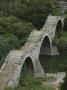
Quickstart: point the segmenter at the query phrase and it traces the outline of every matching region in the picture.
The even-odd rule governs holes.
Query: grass
[[[51,81],[56,79],[52,76],[50,77],[43,76],[45,77],[41,78],[37,78],[37,79],[27,76],[29,77],[19,79],[23,81],[20,81],[20,82],[17,87],[11,88],[12,87],[7,87],[3,90],[54,90],[52,88],[54,87],[51,86],[47,86],[45,85],[44,87],[43,82],[50,80]]]
[[[56,90],[56,87],[52,85],[46,85],[45,88],[45,90]]]

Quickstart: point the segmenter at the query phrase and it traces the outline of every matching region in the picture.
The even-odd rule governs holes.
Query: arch
[[[64,24],[63,29],[65,31],[67,31],[67,16],[64,20]]]
[[[59,20],[56,26],[56,32],[58,32],[62,31],[62,22],[63,21]]]
[[[44,66],[45,60],[46,58],[43,57],[51,55],[51,49],[50,40],[48,36],[45,36],[42,42],[40,49],[39,58],[40,64],[41,64],[44,71],[45,72]]]
[[[40,52],[39,55],[50,55],[51,51],[50,41],[48,36],[45,36],[43,40],[40,48]]]
[[[28,56],[25,60],[21,70],[20,76],[20,80],[22,78],[27,78],[25,77],[29,76],[33,77],[34,75],[34,71],[32,59],[29,57]]]
[[[56,34],[58,39],[61,35],[62,30],[63,28],[62,21],[60,19],[57,23],[55,32],[55,36],[56,36]]]

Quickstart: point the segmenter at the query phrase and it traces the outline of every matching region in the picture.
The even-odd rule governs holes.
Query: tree
[[[17,13],[19,14],[17,14],[19,18],[22,18],[33,23],[33,24],[36,28],[41,29],[43,26],[45,22],[48,15],[52,13],[53,13],[54,10],[56,10],[55,6],[52,4],[54,4],[54,0],[28,0],[30,1],[24,0],[26,1],[22,0],[21,0],[21,4],[17,10],[16,14]]]

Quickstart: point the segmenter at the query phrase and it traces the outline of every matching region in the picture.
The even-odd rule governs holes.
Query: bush
[[[58,36],[56,33],[54,40],[53,39],[53,44],[57,46],[59,51],[62,53],[67,53],[67,32],[63,31],[65,32],[62,32],[59,38],[58,37],[59,33]]]
[[[1,35],[0,38],[0,67],[1,67],[6,57],[6,56],[10,51],[11,50],[15,49],[20,47],[20,43],[18,39],[15,35],[11,34],[7,35]]]
[[[7,52],[11,49],[18,48],[19,44],[19,42],[18,38],[14,35],[11,34],[9,35],[0,36],[0,56],[2,52],[4,54]]]
[[[58,40],[57,45],[60,52],[65,53],[67,52],[67,38],[62,37]]]
[[[13,16],[1,16],[0,19],[0,57],[1,55],[0,60],[0,65],[2,65],[4,60],[5,60],[6,55],[10,52],[9,51],[20,47],[24,45],[27,40],[28,37],[30,33],[33,29],[33,25],[30,23],[23,21],[23,22],[19,19]]]
[[[21,0],[21,4],[18,6],[21,6],[17,8],[15,14],[16,15],[20,18],[24,19],[28,21],[32,22],[32,23],[36,28],[41,29],[43,26],[45,22],[48,15],[51,14],[55,13],[55,10],[57,12],[54,4],[54,0],[38,0],[34,1],[36,0],[31,0],[27,1]]]
[[[14,34],[20,41],[21,46],[22,45],[24,45],[24,44],[26,41],[30,33],[33,29],[33,25],[32,24],[25,21],[22,22],[21,20],[13,16],[6,16],[8,17],[4,16],[1,16],[0,19],[0,34],[4,34],[2,35],[7,34]],[[21,44],[21,43],[22,43],[22,44]]]
[[[13,32],[10,30],[14,29],[12,27],[13,23],[20,21],[19,19],[13,16],[7,16],[9,17],[5,16],[1,16],[0,19],[0,26],[4,28],[5,29],[4,34],[6,32],[10,32],[8,31]]]
[[[16,36],[20,39],[23,38],[28,37],[30,33],[33,29],[33,27],[31,23],[19,22],[17,22],[13,24],[13,31]]]
[[[35,27],[39,29],[42,28],[45,22],[46,18],[49,14],[55,14],[53,15],[57,14],[57,11],[55,6],[54,3],[55,0],[2,0],[4,1],[1,0],[0,3],[1,4],[0,7],[1,15],[4,14],[6,16],[13,15],[18,17],[22,19],[23,20],[25,20],[32,23]],[[3,4],[3,8],[2,6]]]

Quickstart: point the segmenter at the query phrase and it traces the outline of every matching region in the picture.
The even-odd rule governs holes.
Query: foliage
[[[23,22],[19,19],[13,16],[6,16],[8,17],[4,16],[1,16],[0,18],[0,22],[1,28],[2,26],[5,30],[5,33],[15,33],[19,31],[20,30],[22,30],[22,32],[25,31],[23,32],[27,32],[32,31],[30,30],[34,28],[33,27],[31,23],[28,23],[24,21]],[[27,30],[28,31],[26,31],[26,30]]]
[[[50,14],[54,12],[54,10],[56,10],[55,6],[53,5],[53,1],[55,0],[28,0],[30,1],[24,0],[26,1],[22,0],[21,1],[21,6],[17,9],[15,14],[19,16],[17,17],[22,18],[33,23],[34,26],[39,29],[42,28],[43,24],[45,23],[46,17]],[[21,12],[22,11],[24,12]],[[18,13],[19,13],[20,14],[18,14]]]
[[[14,49],[19,48],[24,45],[24,44],[27,40],[28,37],[30,33],[33,29],[33,28],[32,24],[24,21],[22,22],[21,20],[14,16],[0,16],[0,64],[1,66],[6,56],[9,52],[9,51]]]
[[[3,63],[7,54],[9,53],[9,51],[19,47],[20,46],[19,42],[20,43],[18,39],[15,35],[11,34],[7,35],[1,35],[0,38],[0,68]]]
[[[59,51],[62,53],[67,53],[67,32],[63,31],[62,33],[57,35],[57,33],[53,41],[53,44],[57,46]],[[58,35],[60,35],[60,37],[58,39]]]
[[[2,14],[8,16],[9,15],[13,15],[25,20],[29,22],[33,22],[32,23],[35,27],[39,29],[42,28],[43,24],[45,23],[46,17],[50,14],[55,14],[53,15],[57,14],[57,11],[55,7],[54,2],[56,0],[2,0],[0,1],[1,5],[0,7],[1,11],[0,9],[1,13],[2,16]],[[2,6],[3,3],[3,8]]]
[[[17,22],[13,24],[13,30],[15,31],[13,31],[18,38],[20,39],[25,37],[29,37],[28,36],[32,30],[33,28],[32,24],[30,23],[18,22]]]
[[[57,44],[59,51],[63,52],[67,52],[67,38],[62,37],[58,40]]]
[[[4,88],[6,89],[4,90],[52,90],[56,89],[51,86],[52,87],[49,86],[48,88],[47,85],[45,86],[42,84],[44,80],[45,81],[52,81],[53,79],[53,81],[57,79],[53,76],[45,76],[40,78],[36,78],[36,79],[32,77],[28,76],[24,78],[21,77],[21,79],[20,77],[21,83],[20,82],[18,87],[11,88],[11,87]]]
[[[0,29],[0,33],[3,34],[10,34],[8,33],[16,35],[16,36],[21,42],[22,38],[23,40],[25,39],[26,40],[30,33],[33,29],[33,28],[32,24],[24,21],[23,22],[19,19],[13,16],[1,16],[0,19],[0,26],[1,24]],[[26,41],[24,41],[24,42],[25,42]]]
[[[21,78],[22,82],[21,83],[18,87],[14,88],[9,87],[4,89],[7,90],[45,90],[45,89],[40,80],[38,79],[36,79],[29,77],[25,78]],[[22,81],[22,79],[23,79],[23,80]]]

